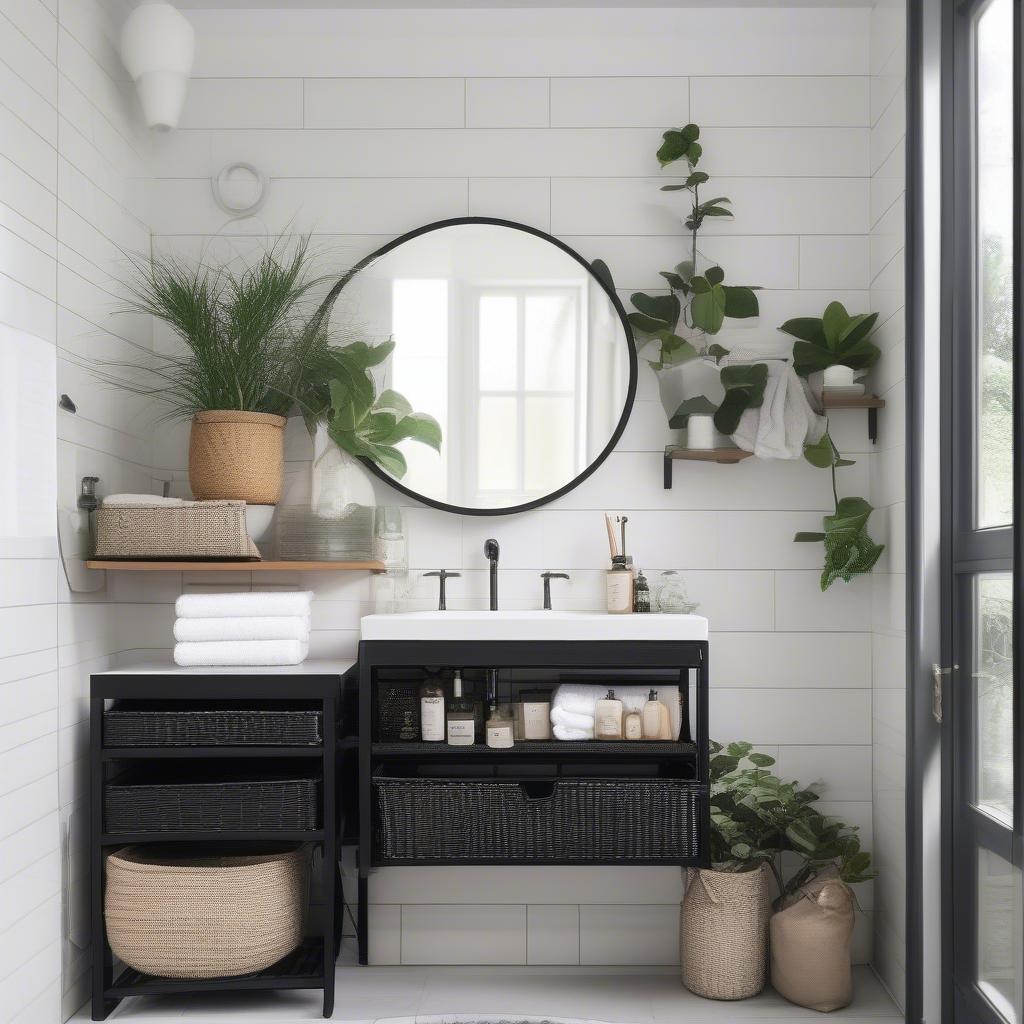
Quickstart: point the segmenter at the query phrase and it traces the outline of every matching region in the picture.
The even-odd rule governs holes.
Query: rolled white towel
[[[588,731],[586,730],[574,729],[568,726],[559,724],[553,726],[553,733],[558,741],[575,741],[594,740],[594,735],[593,730]]]
[[[589,731],[592,739],[596,722],[594,717],[570,711],[564,708],[555,706],[550,710],[550,718],[552,725],[561,725],[571,729]]]
[[[597,700],[603,698],[607,692],[608,686],[574,683],[561,683],[555,690],[553,695],[552,704],[573,712],[595,716]]]
[[[205,642],[178,642],[174,649],[174,662],[181,667],[260,666],[296,665],[302,663],[308,655],[308,644],[294,639],[286,640],[260,640]]]
[[[272,591],[268,592],[217,593],[193,593],[180,595],[176,600],[175,609],[178,618],[215,618],[309,616],[313,593],[308,591]]]
[[[559,708],[579,714],[595,715],[597,701],[605,697],[609,688],[613,689],[617,698],[623,702],[624,711],[640,710],[648,698],[651,689],[656,690],[656,698],[667,706],[670,717],[670,726],[673,738],[678,740],[682,725],[680,695],[679,686],[616,685],[612,682],[607,684],[560,684],[555,690],[552,697],[552,719],[554,723],[554,709]]]
[[[308,643],[310,631],[310,620],[308,616],[256,616],[252,617],[188,618],[177,619],[174,626],[174,640],[181,642],[196,642],[293,639]]]

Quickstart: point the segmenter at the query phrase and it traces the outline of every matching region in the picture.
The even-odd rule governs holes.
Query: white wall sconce
[[[123,63],[136,84],[147,125],[154,130],[167,131],[177,126],[185,98],[188,79],[192,69],[195,47],[195,32],[190,22],[169,3],[158,0],[143,0],[126,20],[122,29],[120,50]]]
[[[266,192],[267,180],[252,163],[235,162],[227,165],[211,180],[214,197],[219,207],[234,218],[254,214],[262,205]]]

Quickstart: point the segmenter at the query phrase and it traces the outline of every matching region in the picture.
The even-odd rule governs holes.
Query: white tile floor
[[[533,967],[513,968],[463,967],[358,967],[351,963],[352,950],[345,948],[338,968],[336,1005],[333,1020],[362,1023],[398,1018],[392,1024],[434,1024],[447,1024],[456,1014],[486,1017],[547,1017],[627,1024],[677,1024],[681,1022],[776,1024],[821,1021],[821,1014],[792,1006],[770,990],[751,1000],[733,1003],[706,1001],[686,992],[673,969]],[[247,1021],[278,1024],[321,1019],[321,993],[288,991],[125,1000],[108,1019],[160,1023],[172,1021],[201,1024]],[[869,967],[855,967],[855,997],[852,1006],[829,1015],[828,1021],[838,1024],[891,1024],[903,1018]],[[90,1020],[86,1007],[73,1018],[73,1024]]]

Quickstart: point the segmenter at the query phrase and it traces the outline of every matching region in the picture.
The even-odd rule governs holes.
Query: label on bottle
[[[524,740],[546,740],[551,738],[549,703],[523,703],[522,708],[522,717]]]
[[[451,745],[472,745],[474,741],[474,722],[472,718],[465,719],[449,719],[447,725],[447,742]]]
[[[640,714],[634,712],[626,716],[624,732],[626,740],[641,740],[643,735],[642,722]]]
[[[513,734],[511,721],[496,725],[488,725],[486,729],[486,745],[491,748],[508,748],[513,746]]]
[[[440,696],[423,696],[421,700],[421,736],[424,741],[443,741],[445,737],[445,721],[444,698]]]
[[[596,734],[598,739],[621,739],[621,710],[619,706],[609,701],[598,703],[596,714]]]
[[[624,571],[611,571],[606,574],[607,586],[607,612],[612,613],[631,613],[633,608],[633,597],[632,593],[633,583],[631,573]]]

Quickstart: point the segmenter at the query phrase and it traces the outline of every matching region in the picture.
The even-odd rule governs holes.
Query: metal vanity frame
[[[699,857],[683,856],[669,860],[635,860],[635,864],[709,865],[710,809],[709,805],[708,648],[707,640],[525,641],[479,641],[468,640],[362,640],[359,650],[358,715],[359,784],[358,909],[359,963],[368,964],[369,934],[368,881],[372,868],[384,865],[375,857],[373,773],[376,766],[403,764],[409,768],[425,760],[459,762],[472,757],[473,763],[505,765],[532,761],[557,764],[589,762],[606,766],[626,761],[666,763],[689,760],[699,792]],[[597,742],[561,744],[558,740],[518,745],[511,748],[455,747],[436,742],[428,753],[420,743],[375,743],[373,691],[377,669],[422,669],[426,667],[473,669],[550,669],[554,671],[601,671],[678,670],[681,684],[689,694],[692,682],[695,705],[689,717],[693,725],[693,741],[659,742]],[[597,865],[608,862],[597,860],[531,860],[530,864]],[[491,864],[512,863],[508,861],[462,861],[458,864],[481,863]],[[445,862],[417,861],[424,866]]]

